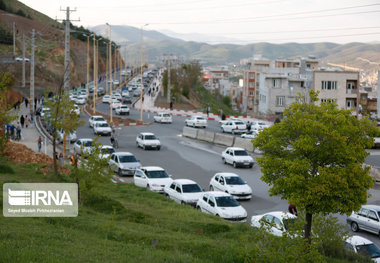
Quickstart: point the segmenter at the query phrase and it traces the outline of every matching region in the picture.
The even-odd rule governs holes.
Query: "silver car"
[[[349,223],[353,232],[358,232],[356,231],[362,230],[374,233],[375,234],[380,235],[380,206],[374,205],[365,205],[357,212],[353,212],[347,219],[347,223]]]

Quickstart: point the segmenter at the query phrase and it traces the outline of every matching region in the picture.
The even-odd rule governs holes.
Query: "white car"
[[[127,115],[131,114],[130,113],[130,110],[128,106],[126,105],[120,104],[122,105],[118,106],[115,110],[115,114],[122,115],[126,114]]]
[[[376,262],[380,263],[380,249],[371,241],[365,238],[360,236],[355,235],[346,239],[345,243],[345,247],[350,250],[358,254],[370,257],[375,262]]]
[[[136,139],[136,143],[137,147],[140,147],[144,149],[144,150],[149,149],[153,149],[160,150],[161,146],[159,139],[152,133],[144,132],[143,132],[139,134]]]
[[[210,187],[210,191],[218,191],[225,192],[231,194],[236,200],[241,199],[250,200],[252,196],[252,188],[243,180],[236,174],[232,173],[216,173],[211,179],[209,189]]]
[[[99,156],[100,159],[105,159],[110,158],[113,153],[115,153],[115,149],[111,146],[107,145],[103,145],[100,150],[101,150],[101,154]]]
[[[30,59],[25,57],[23,60],[23,57],[15,57],[15,61],[20,62],[22,62],[24,60],[26,62],[30,62]]]
[[[247,131],[247,125],[242,121],[228,121],[224,124],[222,124],[221,128],[223,133],[226,132],[234,134],[237,133],[246,133]]]
[[[219,120],[218,122],[221,126],[222,125],[228,122],[229,121],[243,121],[241,119],[233,117],[223,120]]]
[[[116,93],[112,95],[112,100],[117,100],[121,101],[122,97],[119,93]]]
[[[244,133],[241,135],[241,138],[247,139],[251,139],[251,140],[255,138],[257,136],[258,132],[258,130],[251,130],[251,131]]]
[[[281,237],[285,231],[287,231],[289,226],[292,226],[297,217],[294,215],[288,212],[274,211],[276,212],[270,212],[262,215],[252,216],[251,221],[251,226],[258,228],[262,226],[270,233],[276,236],[277,236]]]
[[[91,116],[89,119],[89,126],[92,127],[94,126],[94,123],[99,122],[104,122],[106,121],[104,117],[99,115],[93,115],[95,116]]]
[[[78,115],[80,115],[80,107],[79,106],[75,104],[74,106],[75,108],[73,111]]]
[[[224,218],[226,220],[232,221],[245,222],[247,218],[247,213],[245,209],[229,194],[222,192],[204,192],[200,199],[197,201],[196,208],[202,212],[207,213]]]
[[[160,112],[156,114],[153,118],[154,118],[154,122],[163,123],[172,123],[172,115],[170,113]]]
[[[203,192],[202,188],[195,182],[191,180],[185,179],[176,179],[178,180],[174,180],[171,184],[166,186],[164,190],[166,196],[172,199],[176,202],[182,204],[187,204],[191,205],[195,207],[196,204],[199,198],[202,196]]]
[[[146,167],[141,167],[140,169],[136,169],[135,173],[134,174],[134,183],[136,186],[146,188],[151,191],[163,193],[166,186],[171,184],[173,180],[170,175],[168,175],[164,169],[160,167],[150,166]]]
[[[226,163],[233,165],[235,169],[236,168],[240,166],[252,168],[254,164],[254,162],[253,158],[249,155],[245,149],[236,147],[229,147],[224,151],[222,153],[222,159],[223,163],[228,164]]]
[[[48,113],[50,112],[50,108],[42,107],[41,111],[40,112],[40,116],[43,117]]]
[[[77,103],[75,104],[82,105],[86,103],[86,98],[84,97],[77,97],[75,101]]]
[[[201,127],[206,128],[207,126],[207,122],[206,118],[205,118],[201,116],[193,116],[188,119],[185,120],[186,127],[187,126],[197,127]]]
[[[105,121],[101,121],[103,122],[95,122],[93,126],[93,130],[95,135],[106,135],[110,136],[112,132],[112,130],[108,123]]]
[[[262,121],[253,121],[251,124],[251,129],[259,130],[261,129],[268,128],[269,126],[266,122]]]
[[[68,142],[73,143],[77,140],[77,136],[75,131],[71,132],[67,137],[66,135],[66,141],[70,141]],[[63,130],[58,130],[57,133],[58,141],[61,143],[63,143],[65,135],[64,137],[64,133],[65,134]]]
[[[83,149],[83,154],[86,156],[90,155],[92,150],[93,150],[93,139],[89,138],[83,138],[77,140],[74,145],[74,152],[80,154],[82,149]]]
[[[121,105],[122,105],[121,101],[117,100],[112,100],[112,109],[114,110]]]
[[[102,103],[108,103],[108,105],[111,101],[111,97],[108,95],[104,95],[102,99]]]
[[[116,152],[111,155],[109,162],[109,164],[110,168],[118,174],[119,176],[132,175],[134,174],[136,169],[141,167],[141,164],[132,153],[128,152]]]

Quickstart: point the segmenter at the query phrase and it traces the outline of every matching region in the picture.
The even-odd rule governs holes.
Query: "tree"
[[[0,135],[1,133],[0,140],[0,154],[2,155],[8,141],[8,140],[7,136],[4,136],[5,132],[6,132],[4,128],[6,124],[11,122],[17,118],[17,114],[12,114],[11,110],[12,104],[11,106],[7,100],[7,88],[11,87],[14,83],[14,79],[12,75],[8,72],[0,72]]]
[[[336,103],[326,103],[316,105],[318,93],[310,91],[310,103],[294,103],[284,111],[284,117],[282,121],[269,128],[262,130],[253,142],[255,147],[263,152],[263,156],[257,159],[263,173],[262,180],[271,186],[269,191],[270,195],[278,195],[305,211],[305,227],[304,236],[310,244],[310,238],[313,214],[320,213],[324,214],[333,213],[348,214],[357,209],[367,201],[367,191],[373,184],[373,179],[369,175],[369,167],[363,165],[368,153],[364,150],[371,147],[374,141],[371,136],[378,132],[377,128],[366,118],[359,120],[354,117],[350,111],[338,108]]]
[[[57,132],[61,130],[66,134],[68,134],[74,131],[84,122],[80,120],[80,116],[75,113],[75,109],[74,102],[70,101],[68,92],[64,91],[62,85],[61,85],[56,93],[53,97],[46,100],[45,106],[50,109],[50,113],[46,115],[45,121],[48,122],[52,129],[52,133],[53,141],[52,139],[53,149],[53,157],[54,172],[57,177],[58,175],[58,170],[57,161],[55,157],[57,153],[56,148],[57,136],[58,136]],[[45,92],[45,98],[48,98],[49,91],[48,88]]]

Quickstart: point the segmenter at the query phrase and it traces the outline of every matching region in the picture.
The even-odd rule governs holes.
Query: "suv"
[[[226,132],[233,133],[231,134],[240,133],[246,133],[247,131],[247,126],[243,121],[235,120],[233,121],[228,121],[224,124],[222,124],[221,128],[223,133]]]
[[[347,219],[347,223],[351,225],[351,229],[354,233],[360,230],[364,230],[375,234],[380,235],[380,206],[374,205],[365,205],[357,212],[353,212]]]

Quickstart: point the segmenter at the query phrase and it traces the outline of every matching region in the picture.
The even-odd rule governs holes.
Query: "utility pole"
[[[170,62],[171,64],[171,54],[168,61],[168,80],[167,95],[167,103],[170,103],[170,91],[171,83],[170,78],[171,80],[170,76],[171,66]]]
[[[110,101],[110,123],[112,126],[113,122],[113,117],[112,106],[113,102],[112,97],[112,88],[113,84],[112,71],[112,42],[111,38],[112,36],[111,25],[107,23],[106,23],[109,27],[109,42],[110,40],[109,47],[109,62],[110,84],[109,83],[110,96],[111,100]]]
[[[96,72],[96,48],[95,35],[94,33],[93,42],[93,114],[95,114],[96,100],[96,91],[97,93],[96,86],[96,82],[97,84],[95,72]]]
[[[25,36],[23,32],[22,39],[22,56],[23,60],[22,61],[22,87],[25,88],[25,81],[26,83],[25,78]]]
[[[89,97],[89,69],[90,65],[88,64],[90,64],[89,55],[89,37],[91,36],[87,35],[87,78],[86,93],[87,96],[86,101],[88,101]]]
[[[30,65],[31,63],[30,74],[30,100],[31,114],[33,117],[34,103],[34,71],[35,59],[34,55],[35,49],[35,29],[32,29],[32,33],[31,52],[31,60]]]
[[[16,25],[14,21],[13,23],[13,55],[15,58],[16,54]]]
[[[108,44],[106,41],[106,64],[105,62],[106,66],[106,94],[109,95],[110,95],[109,91],[108,82],[108,58],[109,60],[108,56],[109,58],[108,52],[109,54],[108,48]]]
[[[65,9],[60,9],[60,11],[65,11],[66,13],[66,19],[62,21],[65,21],[65,51],[64,70],[64,90],[68,92],[70,89],[70,21],[80,21],[78,20],[70,20],[70,12],[72,12],[76,11],[76,9],[72,10],[68,7]]]

